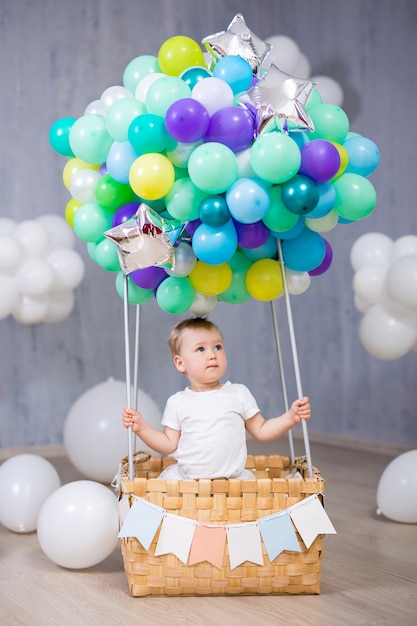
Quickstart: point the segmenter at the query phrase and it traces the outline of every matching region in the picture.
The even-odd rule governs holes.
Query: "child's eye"
[[[200,352],[204,352],[204,347],[201,346],[197,348],[197,351]]]
[[[215,350],[217,351],[221,351],[223,348],[224,347],[220,344],[218,344],[215,346]]]

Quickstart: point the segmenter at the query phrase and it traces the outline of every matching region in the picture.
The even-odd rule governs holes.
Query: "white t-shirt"
[[[259,410],[256,401],[247,387],[242,384],[226,382],[220,389],[203,392],[194,392],[188,388],[173,395],[168,400],[163,415],[162,424],[176,430],[180,430],[181,434],[177,449],[174,454],[185,478],[232,478],[238,476],[244,468],[247,456],[246,435],[244,421],[254,416]]]

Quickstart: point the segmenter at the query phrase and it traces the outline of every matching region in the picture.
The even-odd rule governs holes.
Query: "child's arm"
[[[124,406],[122,414],[122,419],[123,425],[127,428],[131,427],[133,432],[148,446],[160,454],[170,454],[176,450],[180,436],[180,431],[168,427],[164,427],[164,431],[159,431],[148,424],[140,413],[135,410]]]
[[[266,420],[263,416],[259,413],[245,421],[246,430],[257,440],[266,442],[274,440],[284,435],[292,428],[303,419],[308,420],[311,416],[311,409],[308,397],[297,400],[295,400],[287,412],[280,416]]]

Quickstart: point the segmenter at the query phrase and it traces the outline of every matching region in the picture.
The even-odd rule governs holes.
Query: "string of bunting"
[[[168,513],[165,509],[136,496],[130,508],[128,494],[119,501],[119,511],[121,526],[119,538],[135,537],[145,549],[149,549],[161,524],[161,528],[155,551],[155,557],[172,553],[185,564],[193,565],[206,560],[219,569],[222,567],[225,547],[227,540],[231,570],[244,562],[249,561],[263,566],[263,560],[261,539],[263,540],[268,557],[271,562],[284,550],[301,552],[295,529],[297,530],[307,549],[311,546],[316,537],[321,534],[336,534],[336,531],[317,495],[314,494],[284,510],[251,522],[220,525],[206,523]]]

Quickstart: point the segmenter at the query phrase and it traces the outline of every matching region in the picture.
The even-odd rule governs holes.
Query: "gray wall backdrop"
[[[339,82],[346,96],[343,105],[353,129],[375,141],[381,150],[381,164],[371,179],[378,193],[377,209],[366,220],[328,232],[335,257],[330,271],[313,279],[307,293],[292,298],[292,303],[303,390],[311,397],[314,413],[308,429],[316,437],[333,435],[373,442],[387,442],[413,447],[417,446],[417,353],[391,361],[381,361],[366,353],[357,333],[361,316],[354,307],[349,252],[354,241],[363,233],[377,231],[395,238],[416,232],[416,165],[417,127],[415,122],[417,37],[417,7],[414,0],[212,0],[70,0],[0,0],[0,128],[2,161],[0,170],[1,214],[20,221],[49,213],[63,215],[69,196],[62,183],[62,171],[66,160],[51,149],[48,135],[51,124],[60,117],[82,115],[87,104],[98,98],[108,86],[121,84],[123,71],[130,60],[142,54],[157,54],[160,45],[170,36],[184,34],[200,41],[205,36],[225,29],[236,13],[242,12],[250,29],[264,39],[279,33],[293,38],[310,61],[312,74],[326,74]],[[70,407],[81,394],[111,376],[124,381],[123,305],[114,288],[114,276],[97,267],[87,256],[85,244],[77,240],[77,249],[86,261],[86,276],[76,292],[76,310],[59,324],[21,325],[11,317],[0,321],[0,447],[62,444],[63,426]],[[229,378],[249,385],[267,417],[282,412],[283,404],[269,303],[251,301],[238,306],[219,304],[211,317],[222,325],[229,352]],[[177,320],[150,302],[141,308],[140,385],[163,408],[167,396],[185,383],[171,365],[165,340],[170,326]],[[296,394],[286,324],[280,324],[290,399]]]

